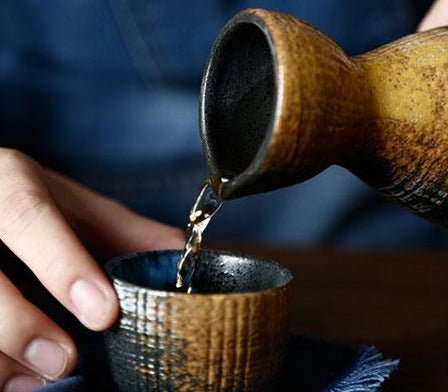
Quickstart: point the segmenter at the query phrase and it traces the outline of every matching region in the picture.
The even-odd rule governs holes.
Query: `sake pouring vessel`
[[[361,55],[348,57],[336,43],[308,23],[289,15],[260,9],[248,9],[234,16],[220,32],[213,46],[204,72],[200,100],[200,125],[203,148],[215,191],[221,199],[229,199],[272,190],[307,180],[333,164],[341,165],[355,174],[385,197],[431,221],[448,226],[448,28],[441,28],[408,36]]]

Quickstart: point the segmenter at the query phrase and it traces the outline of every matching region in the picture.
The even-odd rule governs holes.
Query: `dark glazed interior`
[[[209,164],[213,166],[212,173],[231,179],[247,169],[254,159],[271,125],[275,102],[275,86],[274,59],[266,36],[259,26],[251,23],[240,23],[234,25],[220,37],[212,50],[208,72],[206,76],[205,88],[202,92],[202,133],[206,148]]]
[[[286,268],[275,262],[222,252],[203,250],[193,280],[193,292],[208,294],[215,293],[230,293],[253,292],[265,290],[271,288],[284,286],[292,280],[292,275]],[[177,265],[180,255],[180,250],[158,251],[127,255],[114,259],[107,263],[106,268],[110,276],[133,285],[156,290],[163,290],[174,291]]]

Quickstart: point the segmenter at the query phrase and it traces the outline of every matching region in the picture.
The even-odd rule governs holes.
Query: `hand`
[[[112,254],[158,248],[181,248],[184,242],[184,237],[181,231],[137,215],[118,203],[97,194],[51,171],[45,169],[28,157],[17,151],[0,148],[0,239],[26,264],[49,291],[56,298],[88,328],[97,331],[103,330],[112,325],[118,315],[118,303],[112,286],[83,244],[82,239],[87,239],[86,244],[97,249],[106,250]],[[25,299],[9,280],[0,271],[0,390],[11,391],[27,391],[41,384],[44,379],[53,380],[67,376],[73,369],[77,358],[76,348],[71,338],[41,311]]]
[[[443,26],[448,25],[448,0],[436,0],[433,4],[428,12],[423,19],[418,27],[418,31],[423,31],[434,28]]]

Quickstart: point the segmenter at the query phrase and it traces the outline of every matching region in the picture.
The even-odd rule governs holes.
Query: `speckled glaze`
[[[408,36],[365,54],[350,58],[331,40],[312,26],[292,16],[260,9],[249,9],[238,14],[227,23],[214,43],[203,77],[200,107],[200,122],[203,147],[216,192],[224,199],[268,191],[303,181],[317,174],[332,164],[338,164],[347,168],[387,198],[434,222],[448,226],[448,27]],[[254,54],[251,47],[256,47],[259,54]],[[229,181],[220,182],[222,176]]]
[[[189,294],[171,291],[175,283],[177,262],[180,256],[180,251],[160,251],[126,255],[110,261],[106,268],[113,281],[120,302],[121,314],[118,324],[105,333],[105,340],[113,377],[121,392],[154,391],[221,391],[276,391],[280,373],[287,349],[291,311],[291,273],[285,268],[274,262],[221,252],[203,250],[194,281],[195,290],[201,293]]]

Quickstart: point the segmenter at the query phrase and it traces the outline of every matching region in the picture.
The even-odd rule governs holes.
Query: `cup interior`
[[[232,253],[209,250],[201,250],[197,268],[192,280],[193,292],[203,294],[236,293],[248,293],[277,288],[287,285],[292,280],[292,274],[287,268],[276,262]],[[118,280],[122,283],[146,289],[165,291],[176,291],[175,287],[177,264],[181,254],[181,250],[164,250],[124,255],[111,260],[106,265],[106,269],[113,280]]]

